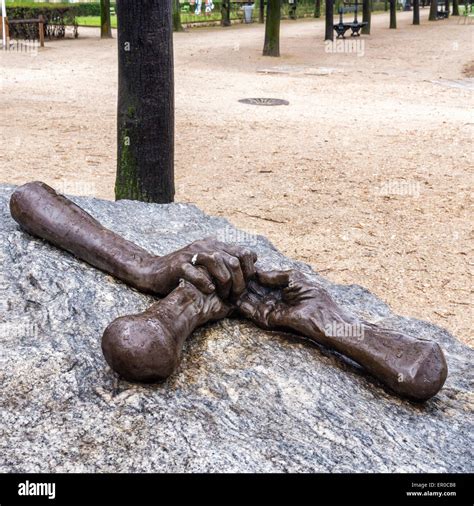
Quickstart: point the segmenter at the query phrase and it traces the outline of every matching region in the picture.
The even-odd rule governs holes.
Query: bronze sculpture
[[[234,315],[241,316],[268,330],[283,330],[301,335],[319,344],[333,349],[357,362],[397,394],[418,401],[424,401],[435,395],[442,387],[447,375],[446,361],[439,344],[386,329],[359,319],[336,303],[325,289],[296,271],[259,272],[255,267],[257,255],[248,249],[219,242],[210,238],[193,243],[178,251],[159,258],[107,229],[81,208],[43,183],[33,182],[18,188],[11,197],[10,206],[12,216],[27,232],[44,239],[143,292],[166,296],[141,314],[118,318],[106,328],[102,341],[104,356],[111,367],[126,379],[149,382],[167,378],[178,366],[184,341],[198,327],[210,321]]]

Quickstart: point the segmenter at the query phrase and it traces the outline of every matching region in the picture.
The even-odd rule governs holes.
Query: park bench
[[[437,6],[438,6],[436,18],[439,19],[444,19],[449,17],[449,10],[446,9],[446,4],[445,0],[438,0],[437,2]]]
[[[8,41],[10,35],[10,31],[9,26],[17,24],[38,24],[38,28],[39,36],[40,47],[44,47],[44,37],[45,29],[44,31],[45,20],[41,14],[37,19],[14,19],[10,20],[7,18],[5,18],[5,25],[6,37]]]
[[[333,25],[334,30],[337,34],[337,38],[345,38],[345,33],[349,30],[351,30],[351,37],[360,36],[360,30],[369,23],[358,21],[358,8],[359,4],[357,0],[354,3],[348,2],[344,2],[343,5],[339,9],[339,23]],[[343,14],[350,12],[354,12],[354,18],[352,22],[344,22],[343,18]]]

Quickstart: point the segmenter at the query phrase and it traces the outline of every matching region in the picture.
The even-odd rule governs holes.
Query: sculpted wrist
[[[154,255],[150,255],[134,267],[134,274],[141,291],[166,296],[174,287],[170,284],[168,272],[169,271],[165,257],[159,257]]]

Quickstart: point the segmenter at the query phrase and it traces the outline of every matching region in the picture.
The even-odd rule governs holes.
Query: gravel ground
[[[281,59],[261,57],[263,30],[261,25],[198,29],[176,35],[176,201],[193,202],[208,213],[227,217],[233,224],[252,233],[265,234],[285,254],[308,263],[334,282],[362,284],[390,304],[395,312],[428,320],[446,328],[472,347],[472,289],[472,152],[473,102],[472,25],[466,24],[464,18],[427,22],[428,8],[422,11],[422,26],[411,26],[411,13],[398,13],[398,30],[388,30],[388,14],[374,15],[372,34],[351,43],[356,52],[341,53],[339,44],[329,52],[323,41],[324,21],[310,20],[282,23]],[[36,56],[14,52],[0,55],[2,123],[0,131],[0,181],[18,184],[34,179],[42,180],[65,192],[113,199],[115,163],[115,117],[117,78],[116,41],[99,41],[97,29],[80,28],[80,39],[51,42]],[[290,106],[263,107],[241,104],[237,100],[248,97],[275,97],[289,100]]]

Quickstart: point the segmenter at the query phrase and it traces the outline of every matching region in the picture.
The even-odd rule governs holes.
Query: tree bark
[[[431,0],[430,6],[429,19],[431,21],[436,21],[437,19],[437,8],[438,10],[437,0]]]
[[[100,0],[101,24],[101,38],[112,38],[111,22],[110,9],[110,0]]]
[[[449,17],[449,13],[450,9],[449,0],[445,0],[445,10],[447,13],[447,17]]]
[[[280,52],[279,44],[280,34],[281,4],[281,0],[267,0],[267,12],[265,28],[265,39],[263,51],[263,56],[269,56],[280,57]]]
[[[459,16],[459,1],[457,0],[453,0],[452,12],[452,16]]]
[[[363,0],[363,22],[367,22],[368,24],[361,29],[363,30],[361,30],[363,34],[370,34],[371,24],[371,22],[372,0]]]
[[[265,0],[259,0],[259,23],[263,24],[265,21]]]
[[[172,18],[172,0],[117,0],[118,28],[118,56],[119,70],[117,136],[118,145],[117,174],[115,190],[116,199],[129,199],[150,202],[165,203],[172,202],[174,198],[174,84]]]
[[[325,27],[325,40],[334,41],[334,4],[333,0],[326,0]]]
[[[315,6],[314,17],[316,18],[320,18],[321,16],[321,0],[315,0]]]
[[[420,25],[420,1],[418,0],[413,0],[413,25]]]
[[[396,17],[396,11],[397,3],[396,5],[397,0],[390,0],[390,24],[389,28],[391,29],[395,29],[397,28]]]
[[[230,26],[231,26],[230,11],[231,6],[230,4],[230,0],[222,0],[221,9],[221,16],[222,14],[221,21],[221,26],[225,27]]]
[[[181,22],[181,12],[180,0],[172,0],[173,4],[173,30],[176,32],[180,32],[184,31],[184,29]]]

